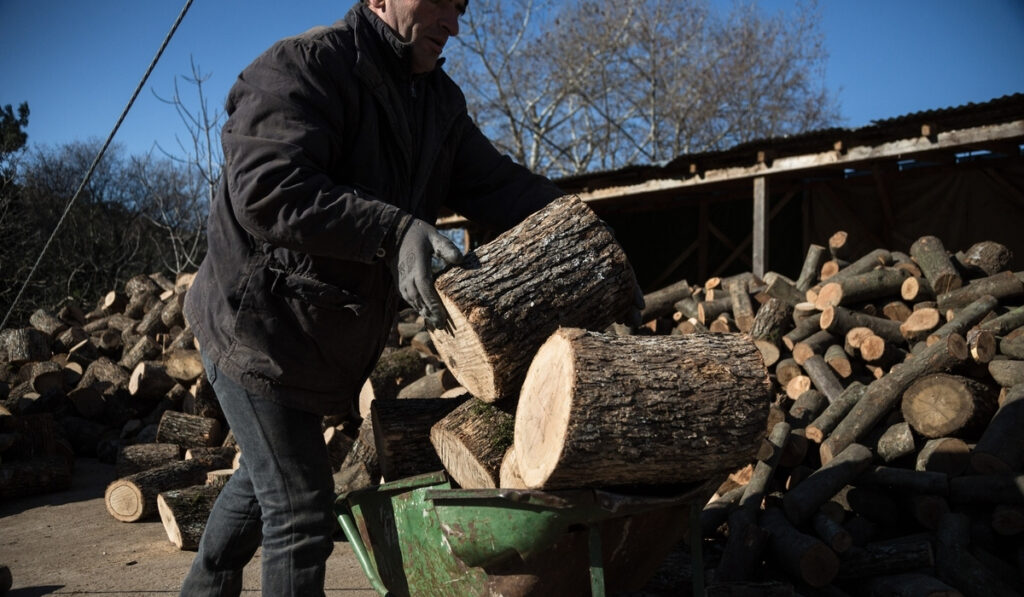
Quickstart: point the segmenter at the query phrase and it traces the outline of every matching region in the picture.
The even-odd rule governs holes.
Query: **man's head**
[[[394,30],[400,39],[411,44],[411,67],[413,73],[421,73],[433,70],[449,37],[459,34],[459,17],[465,12],[468,0],[366,0],[368,7]]]

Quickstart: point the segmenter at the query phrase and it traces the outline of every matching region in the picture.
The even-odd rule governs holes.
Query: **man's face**
[[[371,9],[396,32],[400,39],[411,44],[412,62],[412,73],[423,73],[433,70],[449,37],[458,35],[459,29],[458,19],[465,12],[467,0],[371,0],[369,4]]]

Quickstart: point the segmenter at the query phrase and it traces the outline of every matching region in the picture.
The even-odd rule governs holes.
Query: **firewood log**
[[[965,339],[957,334],[952,334],[940,342],[926,348],[919,354],[896,366],[887,374],[869,385],[863,397],[856,403],[822,443],[819,451],[822,462],[826,463],[847,446],[863,437],[872,428],[895,406],[904,390],[917,379],[926,374],[945,370],[965,360],[968,356]]]
[[[955,253],[954,257],[957,263],[964,269],[979,277],[987,276],[995,274],[1006,269],[1012,260],[1013,254],[1004,244],[988,240],[976,243],[964,251]]]
[[[429,439],[446,471],[459,486],[466,489],[492,489],[500,486],[500,472],[503,458],[513,442],[514,414],[505,411],[497,406],[474,399],[468,399],[432,426],[429,435]]]
[[[1024,385],[1017,385],[1009,388],[1006,396],[982,434],[973,450],[971,458],[971,466],[976,472],[984,474],[1009,472],[1021,469],[1024,464],[1024,423]]]
[[[6,353],[6,361],[15,365],[19,365],[32,361],[45,361],[51,356],[51,344],[52,340],[50,336],[34,328],[5,329],[0,331],[0,352]]]
[[[431,331],[436,349],[457,379],[476,397],[487,402],[517,395],[534,353],[559,326],[603,329],[615,322],[626,322],[635,300],[636,279],[628,259],[606,225],[577,197],[565,197],[549,204],[491,242],[467,254],[462,264],[440,275],[435,285],[453,323],[448,329]]]
[[[432,398],[441,397],[450,390],[459,387],[458,382],[448,369],[442,369],[428,375],[423,376],[402,388],[398,393],[397,397],[401,399],[410,398]]]
[[[938,308],[941,312],[946,313],[951,310],[958,310],[987,295],[991,295],[999,300],[1014,299],[1024,295],[1024,283],[1010,271],[1005,271],[994,275],[973,280],[963,287],[944,293],[940,293],[937,298]]]
[[[749,461],[765,428],[769,386],[767,372],[753,343],[739,335],[634,336],[620,337],[565,328],[556,331],[537,353],[523,386],[516,415],[515,444],[520,473],[530,488],[580,487],[625,484],[664,484],[706,479]]]
[[[176,444],[187,450],[194,447],[202,447],[217,446],[222,442],[224,435],[223,427],[220,421],[216,419],[167,410],[161,417],[156,438],[158,443],[171,443]]]
[[[163,362],[168,375],[177,380],[185,384],[192,383],[199,377],[204,374],[204,369],[199,352],[194,349],[174,349],[164,355]]]
[[[830,281],[822,287],[814,303],[819,309],[823,310],[829,306],[848,305],[855,304],[875,299],[895,296],[899,293],[903,283],[907,276],[905,271],[894,268],[881,268],[845,278],[839,281]]]
[[[798,277],[794,285],[798,291],[805,292],[814,285],[815,279],[818,274],[820,267],[825,255],[825,247],[815,244],[810,244],[807,251]]]
[[[967,469],[970,459],[970,448],[964,441],[958,438],[945,437],[927,440],[918,453],[916,461],[916,470],[923,471],[941,472],[953,477],[960,475]]]
[[[1018,385],[1024,384],[1024,360],[1008,359],[995,359],[988,363],[988,371],[994,381],[1004,388],[1009,388]]]
[[[104,499],[108,511],[114,518],[123,522],[136,522],[150,518],[157,513],[157,498],[160,493],[165,491],[204,484],[207,471],[214,469],[203,459],[193,459],[172,462],[118,479],[110,483],[106,489]]]
[[[645,306],[640,319],[644,322],[661,317],[671,315],[675,308],[676,303],[692,295],[692,289],[686,280],[681,280],[675,283],[650,293],[644,295]]]
[[[39,455],[17,460],[3,460],[0,464],[0,499],[23,497],[45,494],[67,489],[71,486],[72,468],[67,458],[59,454]]]
[[[119,363],[122,367],[130,371],[134,369],[138,364],[144,360],[152,360],[160,354],[160,348],[150,336],[141,336],[124,354]]]
[[[836,401],[842,393],[844,388],[832,369],[828,366],[823,357],[816,354],[814,354],[805,360],[802,365],[808,376],[816,389],[824,395],[829,403]]]
[[[778,507],[769,507],[761,514],[760,523],[770,534],[768,555],[794,578],[813,587],[822,587],[829,584],[838,574],[840,564],[837,555],[818,539],[801,532],[792,526]]]
[[[942,294],[961,287],[963,282],[941,240],[934,236],[929,235],[917,239],[910,247],[910,255],[920,267],[923,274],[937,294]]]
[[[869,449],[859,444],[850,444],[841,454],[824,465],[795,488],[786,493],[783,499],[783,508],[788,519],[796,525],[805,524],[819,507],[860,474],[870,463],[873,456]]]
[[[830,332],[837,337],[843,337],[851,330],[858,327],[866,327],[874,333],[889,342],[902,342],[904,338],[900,332],[900,322],[874,316],[865,313],[840,306],[828,306],[821,312],[820,325],[822,329]]]
[[[887,463],[898,460],[916,452],[915,440],[909,424],[904,421],[889,426],[880,436],[875,447],[875,451],[882,460]]]
[[[135,368],[130,375],[127,388],[129,393],[138,401],[155,402],[165,395],[177,382],[169,375],[162,363],[155,361],[142,361]]]
[[[998,336],[1002,336],[1011,331],[1024,325],[1024,306],[1018,306],[997,317],[982,322],[977,326],[981,330],[989,331]]]
[[[518,462],[515,453],[514,444],[508,447],[500,465],[499,478],[499,487],[513,489],[528,489],[519,472]]]
[[[122,446],[118,453],[115,465],[115,475],[120,478],[172,462],[182,460],[182,450],[177,444],[167,443],[144,443]]]
[[[361,422],[358,434],[340,468],[333,476],[335,487],[335,493],[341,495],[378,484],[381,477],[380,466],[377,454],[372,418],[368,417]]]
[[[832,431],[863,396],[867,390],[867,386],[859,382],[853,382],[847,386],[836,400],[832,402],[812,421],[806,427],[806,434],[807,438],[817,443],[821,443]]]
[[[157,495],[157,507],[163,527],[170,542],[183,551],[196,551],[214,503],[222,488],[203,483],[184,488],[165,491]]]
[[[903,418],[924,438],[937,438],[951,436],[976,438],[988,423],[997,408],[997,390],[983,381],[963,376],[940,373],[934,373],[916,380],[904,391],[901,403]]]

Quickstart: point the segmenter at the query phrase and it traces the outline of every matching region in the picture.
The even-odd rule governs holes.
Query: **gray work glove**
[[[394,278],[401,296],[417,311],[423,316],[427,323],[438,329],[446,327],[448,320],[448,315],[435,289],[432,268],[432,258],[436,256],[451,266],[457,264],[463,259],[463,255],[450,239],[438,232],[436,228],[422,220],[413,218],[408,226],[396,243],[397,249],[389,262]]]

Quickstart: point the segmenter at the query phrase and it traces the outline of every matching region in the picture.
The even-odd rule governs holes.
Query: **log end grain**
[[[145,507],[146,499],[138,485],[124,479],[118,479],[109,484],[105,491],[105,502],[108,513],[116,519],[123,522],[135,522],[144,518],[147,513]]]

